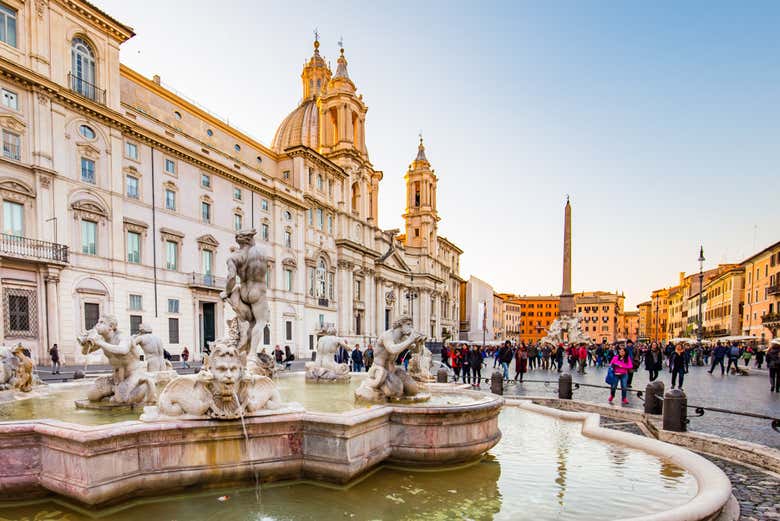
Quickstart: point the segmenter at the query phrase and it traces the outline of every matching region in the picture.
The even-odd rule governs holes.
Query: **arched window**
[[[327,294],[327,267],[325,263],[324,259],[320,259],[317,268],[316,272],[317,288],[317,298],[325,298]]]
[[[263,344],[266,345],[270,345],[270,329],[268,325],[266,325],[263,330]]]
[[[360,197],[360,189],[359,185],[356,181],[352,186],[352,198],[351,205],[352,211],[359,211]]]
[[[91,99],[95,99],[96,95],[96,88],[95,59],[94,54],[89,44],[81,38],[77,37],[72,40],[71,50],[72,52],[72,88],[80,94]]]

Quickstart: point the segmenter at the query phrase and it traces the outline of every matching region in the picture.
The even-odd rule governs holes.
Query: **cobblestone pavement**
[[[774,474],[706,454],[700,454],[714,463],[724,471],[732,483],[734,495],[740,506],[740,521],[780,521],[780,477]],[[636,423],[621,421],[601,416],[601,426],[609,428],[629,432],[635,434],[644,435],[644,433]]]
[[[691,367],[685,378],[684,390],[688,398],[688,404],[707,407],[715,407],[742,412],[751,412],[780,418],[780,393],[770,393],[767,373],[756,371],[747,376],[709,374],[706,367]],[[689,429],[761,444],[780,449],[780,434],[772,429],[770,421],[708,411],[701,417],[695,417],[693,409],[689,409]],[[537,369],[525,374],[525,380],[550,380],[550,385],[529,382],[521,384],[507,383],[505,390],[506,396],[543,395],[557,396],[557,381],[559,373]],[[573,390],[575,399],[605,404],[610,393],[607,389],[583,387]],[[605,385],[606,368],[588,367],[585,375],[571,373],[574,382],[598,385]],[[648,382],[648,373],[641,369],[634,377],[633,389],[644,390]],[[669,390],[671,377],[668,370],[661,373],[659,378]],[[630,399],[629,407],[642,408],[644,403],[634,395]],[[482,374],[489,378],[492,368],[488,370],[483,369]]]

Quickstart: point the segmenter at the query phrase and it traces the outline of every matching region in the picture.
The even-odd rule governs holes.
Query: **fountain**
[[[322,330],[317,342],[315,360],[306,364],[306,381],[314,383],[337,382],[348,382],[350,378],[348,363],[335,363],[334,356],[340,347],[348,348],[346,341],[336,336],[336,328],[329,327]]]
[[[119,520],[150,516],[158,518],[200,518],[219,515],[217,496],[229,502],[231,510],[245,517],[396,519],[415,517],[452,518],[532,517],[585,520],[607,511],[609,516],[676,513],[667,519],[712,519],[723,507],[731,489],[720,469],[684,449],[625,433],[615,436],[598,427],[598,417],[568,417],[550,409],[515,402],[503,411],[504,398],[455,384],[430,384],[431,355],[409,317],[400,317],[376,341],[374,363],[369,372],[341,379],[342,385],[306,385],[311,381],[328,381],[327,372],[343,372],[331,358],[340,341],[332,331],[318,340],[317,362],[301,373],[273,378],[256,336],[266,323],[265,276],[266,251],[254,245],[253,231],[237,233],[238,247],[228,261],[228,283],[222,296],[235,312],[224,337],[217,340],[200,373],[173,377],[157,395],[154,374],[160,362],[152,357],[141,363],[141,352],[154,353],[157,342],[147,328],[133,339],[117,331],[115,318],[106,315],[80,340],[84,353],[103,350],[115,371],[88,384],[53,384],[48,395],[0,405],[0,497],[28,501],[14,507],[0,501],[0,518],[34,517],[51,503],[32,505],[28,500],[57,494],[56,505],[71,519],[83,519],[84,505],[97,509],[97,515]],[[612,478],[625,470],[656,504],[603,501],[623,494],[621,481]],[[90,404],[126,406],[76,409],[63,406],[86,390]],[[543,503],[512,502],[521,490],[540,490]],[[414,353],[409,374],[393,362],[404,348]],[[304,480],[308,483],[329,483],[329,488],[290,484]],[[140,420],[127,405],[145,405]],[[290,395],[302,403],[284,402]],[[500,444],[503,429],[509,438]],[[262,486],[263,502],[256,500]],[[423,468],[436,473],[416,473]]]

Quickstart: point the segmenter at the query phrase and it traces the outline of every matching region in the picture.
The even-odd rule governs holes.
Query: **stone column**
[[[49,345],[44,347],[47,353],[49,347],[55,343],[59,344],[59,318],[58,314],[59,304],[58,287],[60,270],[50,268],[44,276],[46,291],[46,321]]]
[[[572,269],[571,262],[571,206],[568,197],[565,208],[564,238],[563,251],[563,275],[562,290],[560,304],[560,316],[563,317],[571,316],[574,312],[574,302],[571,285],[571,273]]]

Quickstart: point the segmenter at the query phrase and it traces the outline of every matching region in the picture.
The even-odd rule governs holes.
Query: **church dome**
[[[315,150],[319,149],[319,113],[316,100],[311,97],[303,102],[284,119],[276,131],[272,144],[272,148],[277,152],[281,152],[290,147],[302,145],[309,147]]]

